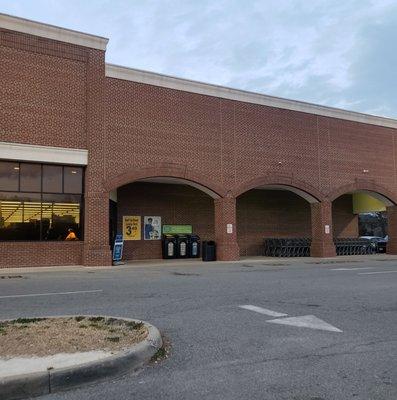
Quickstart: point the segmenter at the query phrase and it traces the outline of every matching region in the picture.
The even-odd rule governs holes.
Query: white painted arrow
[[[289,315],[287,314],[286,314],[274,311],[260,307],[252,305],[240,305],[239,308],[240,308],[256,312],[262,314],[267,315],[273,317],[283,317]]]
[[[305,316],[294,317],[275,319],[266,321],[266,322],[278,324],[309,328],[312,329],[322,330],[334,332],[343,332],[343,331],[312,315],[307,315]]]

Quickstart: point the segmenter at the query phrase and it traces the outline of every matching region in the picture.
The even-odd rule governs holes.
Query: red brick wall
[[[214,240],[214,208],[213,199],[199,190],[185,185],[142,183],[135,183],[118,188],[118,228],[120,233],[122,230],[122,215],[138,215],[142,216],[142,227],[143,225],[143,216],[162,216],[162,224],[188,224],[193,226],[193,232],[199,235],[202,240]],[[161,252],[161,241],[144,241],[142,233],[142,240],[138,241],[126,241],[124,249],[124,259],[158,259],[162,257]]]
[[[240,249],[240,255],[245,256],[258,255],[262,255],[263,241],[265,237],[311,237],[311,223],[310,204],[305,200],[293,193],[287,191],[263,190],[252,190],[240,196],[237,200],[237,227],[238,241]]]
[[[85,66],[88,50],[81,47],[53,41],[28,35],[0,29],[0,75],[1,79],[0,112],[0,141],[4,141],[51,146],[78,148],[86,148],[85,132],[86,110],[86,70]]]
[[[358,229],[358,215],[353,214],[353,210],[352,195],[347,194],[342,196],[335,200],[332,205],[333,221],[333,225],[334,237],[346,238],[353,237],[358,237],[359,234]]]
[[[83,242],[0,242],[0,268],[20,267],[43,266],[57,266],[78,265],[82,265],[82,260]]]
[[[397,193],[397,172],[394,166],[394,153],[397,149],[394,138],[396,129],[382,127],[276,108],[228,100],[111,78],[106,78],[106,126],[108,138],[113,144],[107,148],[107,178],[112,178],[124,172],[164,163],[173,163],[211,177],[217,183],[227,190],[231,190],[256,177],[276,176],[300,180],[327,195],[341,186],[352,183],[357,179],[362,179],[382,185]],[[370,172],[363,173],[364,168]]]

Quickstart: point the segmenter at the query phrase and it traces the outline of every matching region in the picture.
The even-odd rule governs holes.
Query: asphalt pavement
[[[317,261],[308,259],[246,260],[236,263],[216,263],[138,264],[109,268],[70,268],[50,270],[0,270],[0,318],[69,314],[102,314],[146,320],[159,328],[172,345],[168,359],[116,379],[109,379],[74,390],[42,397],[42,399],[77,400],[120,399],[234,399],[343,400],[347,399],[376,400],[397,400],[397,258],[372,256],[364,259],[340,259]]]

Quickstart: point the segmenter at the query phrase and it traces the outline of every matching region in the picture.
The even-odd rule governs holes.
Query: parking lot
[[[344,399],[393,400],[397,399],[397,257],[375,255],[373,256],[318,260],[314,259],[250,259],[232,263],[138,263],[112,268],[69,268],[0,271],[0,318],[69,314],[98,314],[137,318],[149,321],[160,329],[171,344],[170,358],[134,373],[83,387],[72,391],[50,395],[44,398],[72,400],[108,398],[121,399],[254,399],[337,400]]]

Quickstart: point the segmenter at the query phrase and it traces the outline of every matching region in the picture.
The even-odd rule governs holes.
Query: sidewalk
[[[174,260],[170,259],[166,260],[161,259],[151,260],[146,260],[126,261],[124,265],[110,266],[69,266],[33,267],[9,268],[0,268],[0,279],[4,279],[14,275],[18,275],[24,273],[51,272],[58,272],[62,271],[66,272],[94,270],[112,270],[136,268],[149,268],[166,266],[169,267],[182,267],[216,266],[232,264],[243,264],[247,263],[254,264],[260,263],[265,265],[267,264],[271,265],[278,264],[283,265],[287,264],[291,265],[296,264],[335,264],[373,260],[374,261],[397,261],[397,255],[379,254],[373,255],[341,256],[329,258],[299,257],[282,258],[272,257],[242,257],[237,261],[226,261],[204,262],[200,259],[178,259]]]

